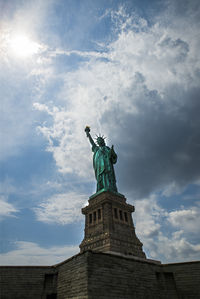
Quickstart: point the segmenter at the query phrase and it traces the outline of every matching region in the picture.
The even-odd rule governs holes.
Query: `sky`
[[[89,197],[95,193],[96,185],[92,164],[92,151],[84,130],[86,125],[91,126],[91,135],[104,134],[108,146],[114,145],[118,158],[115,168],[118,190],[127,198],[127,202],[135,206],[133,217],[137,235],[142,242],[147,257],[166,263],[200,260],[200,63],[200,2],[195,0],[27,0],[0,0],[0,145],[0,265],[53,265],[79,253],[79,247],[84,235],[84,218],[80,209],[86,205]]]

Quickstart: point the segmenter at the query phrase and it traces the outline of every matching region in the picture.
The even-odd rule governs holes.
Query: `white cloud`
[[[81,176],[88,176],[89,173],[90,177],[92,172],[92,167],[88,167],[89,164],[91,166],[91,157],[90,151],[87,146],[87,142],[83,142],[84,127],[87,122],[86,120],[84,125],[82,122],[85,120],[81,119],[79,120],[74,118],[78,116],[76,115],[76,111],[67,111],[63,109],[59,109],[54,106],[50,110],[45,104],[34,103],[34,108],[41,111],[45,111],[53,117],[53,127],[41,126],[37,127],[44,135],[47,139],[49,143],[47,150],[52,152],[55,160],[57,164],[59,170],[63,173],[77,173]],[[54,146],[55,141],[58,145]]]
[[[15,216],[13,215],[19,211],[10,203],[8,202],[7,201],[4,196],[0,196],[0,220],[5,217]]]
[[[163,219],[167,214],[167,212],[158,205],[155,195],[151,195],[149,199],[138,200],[134,201],[135,207],[136,212],[133,214],[133,218],[136,225],[136,231],[141,238],[141,239],[152,238],[158,236],[159,233],[161,228],[161,224],[163,220]]]
[[[181,229],[187,232],[192,233],[200,233],[200,208],[198,207],[189,207],[191,208],[179,210],[170,212],[168,216],[168,220],[171,225],[179,229]]]
[[[199,251],[200,248],[199,231],[200,224],[199,219],[200,212],[198,208],[191,208],[187,210],[177,210],[172,212],[168,212],[159,206],[157,197],[152,195],[151,198],[135,201],[136,210],[133,216],[136,228],[136,233],[144,245],[144,250],[147,251],[149,257],[155,259],[161,259],[162,262],[179,262],[193,260],[197,260],[200,258]],[[190,241],[191,234],[194,238]]]
[[[173,234],[169,237],[165,236],[164,234],[160,234],[157,240],[156,245],[155,247],[155,244],[149,244],[151,248],[157,248],[151,251],[151,253],[153,258],[155,258],[159,255],[162,260],[162,262],[181,262],[199,260],[200,244],[200,243],[196,244],[193,244],[188,241],[186,237],[180,237],[182,232],[183,231],[178,231]]]
[[[152,140],[143,135],[142,128],[147,131],[147,125],[153,135],[154,123],[158,131],[158,123],[161,129],[156,139],[163,138],[164,130],[168,130],[169,124],[165,124],[168,114],[178,121],[182,120],[182,114],[178,119],[176,113],[187,106],[189,95],[185,98],[176,89],[180,87],[182,91],[186,91],[190,87],[199,87],[199,79],[197,72],[200,61],[198,45],[191,36],[191,28],[179,28],[179,19],[167,26],[160,18],[152,27],[148,27],[146,22],[142,18],[125,14],[125,10],[121,7],[118,12],[113,13],[113,18],[116,22],[119,33],[116,40],[104,47],[104,51],[101,55],[104,59],[95,59],[95,54],[91,52],[92,58],[80,65],[78,69],[63,75],[64,85],[58,97],[63,96],[62,108],[58,108],[55,103],[53,109],[36,103],[35,108],[39,110],[45,110],[52,117],[53,125],[44,125],[39,128],[49,142],[48,150],[52,152],[59,170],[63,173],[74,173],[83,177],[92,178],[91,157],[90,150],[83,132],[85,125],[91,125],[92,135],[100,132],[108,136],[112,136],[112,140],[122,144],[122,130],[126,138],[124,142],[128,146],[134,142],[134,148],[141,142],[146,142],[149,152],[155,153],[155,146],[164,148],[162,139],[159,144],[153,144]],[[181,148],[172,156],[163,158],[167,159],[176,159],[177,163],[192,164],[191,156]],[[163,173],[157,178],[163,185],[170,184],[168,176]],[[151,118],[151,123],[144,123],[147,118]],[[76,55],[86,55],[78,50]],[[60,51],[68,56],[70,52]],[[153,161],[152,157],[148,157],[148,161]],[[134,153],[131,148],[132,154],[132,162]],[[160,171],[156,170],[153,176]],[[181,185],[177,182],[177,188]],[[170,18],[167,11],[166,16]],[[197,60],[194,60],[194,53]],[[59,56],[59,51],[55,52]],[[171,167],[169,171],[173,172]]]
[[[86,58],[95,58],[99,59],[104,58],[109,58],[108,54],[104,52],[90,51],[81,51],[75,50],[65,51],[60,49],[56,49],[56,50],[49,51],[49,56],[51,57],[55,57],[60,55],[64,55],[69,56],[75,54],[78,56]]]
[[[40,206],[34,209],[34,210],[36,214],[37,220],[40,221],[47,223],[56,223],[64,225],[65,224],[72,223],[78,221],[83,220],[83,217],[81,213],[81,209],[86,203],[87,197],[84,195],[78,194],[73,192],[69,192],[71,193],[56,194],[39,205]]]
[[[41,26],[47,14],[49,8],[53,1],[37,1],[37,0],[22,4],[17,3],[12,7],[6,2],[0,13],[1,20],[0,43],[0,62],[1,72],[0,76],[1,86],[1,103],[0,108],[2,116],[0,122],[0,138],[1,142],[0,155],[0,160],[4,160],[9,157],[20,153],[22,146],[26,146],[29,142],[29,136],[32,135],[32,143],[34,134],[33,129],[34,125],[37,120],[32,110],[32,101],[36,94],[39,99],[41,95],[40,87],[49,75],[49,64],[43,63],[44,58],[42,55],[48,48],[39,40],[40,30]],[[16,53],[18,48],[19,54],[29,47],[30,53],[37,44],[38,52],[27,57],[19,57]],[[25,40],[29,40],[29,45],[24,45],[24,50],[20,48],[22,42],[16,40],[24,36]],[[39,81],[40,72],[42,75]],[[14,49],[11,49],[14,43]]]
[[[178,185],[174,180],[173,182],[172,182],[164,188],[163,188],[164,190],[162,191],[162,195],[168,197],[170,197],[172,195],[179,194],[183,193],[184,188],[183,187]]]
[[[21,241],[15,242],[16,249],[13,250],[6,253],[0,254],[0,265],[53,265],[57,263],[61,262],[70,257],[78,253],[79,253],[79,249],[78,245],[70,245],[60,246],[48,247],[44,248],[35,243],[31,242]]]

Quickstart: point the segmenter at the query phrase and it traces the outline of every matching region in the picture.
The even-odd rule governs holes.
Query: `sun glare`
[[[40,45],[30,39],[29,38],[28,36],[19,34],[10,38],[10,47],[13,53],[17,56],[24,58],[31,56],[35,54],[39,51]]]

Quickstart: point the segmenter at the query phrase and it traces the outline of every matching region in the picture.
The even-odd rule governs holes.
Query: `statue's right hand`
[[[85,127],[86,136],[89,137],[90,127],[88,126]]]
[[[88,126],[85,127],[85,132],[90,132],[90,127]]]

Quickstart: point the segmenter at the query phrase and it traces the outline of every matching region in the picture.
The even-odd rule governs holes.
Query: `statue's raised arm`
[[[88,126],[87,125],[85,129],[86,135],[89,139],[90,142],[92,146],[96,144],[95,143],[90,134],[90,127]]]
[[[113,164],[117,163],[117,156],[114,150],[114,149],[113,145],[110,149],[107,145],[106,147],[105,141],[103,136],[98,136],[96,140],[97,140],[97,144],[95,143],[90,134],[90,127],[86,126],[85,131],[88,138],[92,146],[92,151],[94,152],[93,159],[93,167],[95,172],[95,176],[97,181],[97,192],[105,190],[106,191],[110,190],[111,191],[117,192],[116,181]]]

